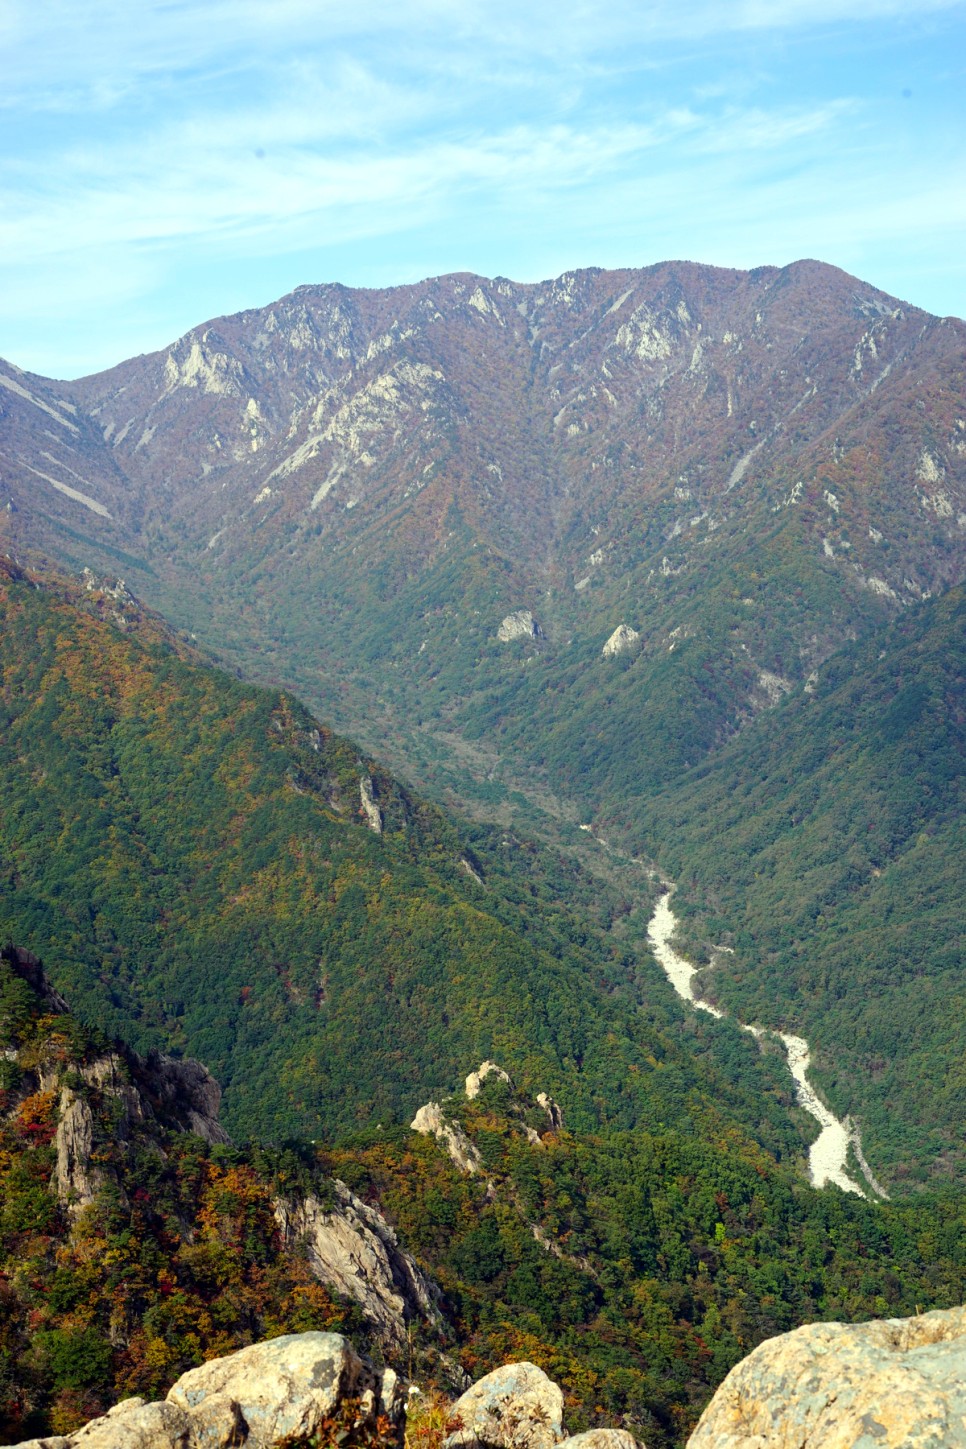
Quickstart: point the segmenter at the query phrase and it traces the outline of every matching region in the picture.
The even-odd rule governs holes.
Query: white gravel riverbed
[[[865,1164],[857,1128],[849,1118],[838,1120],[822,1101],[810,1083],[807,1076],[810,1054],[808,1043],[801,1037],[782,1032],[770,1033],[760,1026],[737,1023],[745,1030],[758,1037],[768,1034],[776,1036],[783,1044],[790,1073],[794,1079],[798,1103],[817,1120],[822,1130],[809,1152],[810,1180],[816,1188],[831,1183],[846,1191],[868,1198],[870,1193],[846,1171],[849,1147],[854,1145],[856,1158],[868,1180],[868,1185],[881,1197],[887,1196]],[[678,995],[693,1006],[718,1018],[725,1016],[721,1010],[697,997],[692,983],[698,969],[676,952],[670,943],[678,923],[670,907],[671,892],[670,888],[659,898],[648,926],[648,938],[655,956]]]

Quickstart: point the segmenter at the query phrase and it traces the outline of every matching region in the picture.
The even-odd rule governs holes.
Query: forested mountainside
[[[909,610],[892,625],[831,659],[809,691],[790,699],[679,783],[637,804],[636,825],[685,889],[679,897],[695,913],[689,925],[694,959],[709,960],[709,942],[730,942],[734,954],[719,953],[700,981],[700,993],[748,1021],[799,1027],[817,1047],[815,1079],[831,1103],[862,1120],[881,1170],[899,1187],[940,1175],[964,1175],[962,1122],[966,1116],[963,871],[966,860],[966,670],[966,596],[959,588]]]
[[[259,1337],[312,1327],[372,1336],[357,1304],[317,1280],[303,1246],[285,1242],[275,1211],[280,1199],[314,1192],[331,1204],[334,1189],[304,1151],[232,1148],[217,1119],[218,1087],[197,1063],[140,1057],[98,1032],[82,1028],[44,978],[35,957],[7,945],[0,953],[0,1441],[11,1444],[33,1433],[70,1431],[123,1396],[158,1394],[185,1367]]]
[[[817,1317],[858,1318],[952,1305],[966,1294],[966,1254],[957,1199],[925,1195],[912,1206],[874,1205],[831,1191],[818,1194],[738,1131],[607,1131],[591,1135],[568,1130],[566,1104],[542,1106],[494,1071],[477,1081],[475,1097],[444,1097],[441,1116],[478,1167],[460,1170],[439,1141],[401,1126],[375,1126],[339,1145],[233,1146],[217,1123],[218,1087],[199,1064],[151,1055],[146,1059],[77,1022],[29,954],[7,946],[0,958],[0,1440],[71,1429],[131,1393],[155,1397],[193,1365],[267,1335],[333,1328],[421,1382],[450,1392],[509,1358],[530,1358],[564,1387],[570,1426],[621,1422],[654,1449],[681,1445],[726,1369],[767,1336]]]
[[[44,957],[81,1016],[137,1046],[183,1049],[206,1063],[225,1087],[225,1119],[232,1132],[265,1136],[332,1134],[380,1120],[406,1120],[427,1096],[461,1077],[466,1063],[495,1055],[527,1089],[567,1097],[573,1126],[665,1124],[709,1134],[737,1122],[778,1157],[794,1160],[806,1147],[808,1127],[779,1061],[759,1054],[752,1043],[688,1022],[654,962],[626,922],[648,884],[641,871],[611,884],[503,831],[460,824],[406,790],[347,741],[326,732],[291,696],[250,686],[206,665],[121,591],[42,582],[5,568],[0,590],[0,934]]]
[[[737,1012],[805,1029],[835,1103],[876,1119],[890,1191],[960,1168],[955,1033],[952,966],[962,925],[951,771],[961,745],[962,632],[930,606],[963,579],[966,538],[966,323],[935,318],[817,261],[746,273],[674,262],[636,271],[582,271],[533,287],[460,275],[378,292],[307,286],[272,305],[199,327],[168,349],[69,384],[0,369],[0,439],[8,546],[125,574],[139,593],[248,677],[288,688],[433,798],[575,849],[582,824],[625,852],[687,879],[676,909],[705,914],[695,936],[743,944],[731,987],[720,965],[715,987]],[[576,885],[573,902],[609,934],[570,933],[555,962],[608,960],[597,981],[611,1008],[627,988],[620,952],[643,940],[641,872],[615,877],[617,896]],[[423,918],[433,939],[464,944],[477,890],[518,878],[496,837],[482,832],[444,852],[447,899],[462,925]],[[884,649],[862,721],[860,777],[887,760],[865,819],[827,693],[851,669],[856,692]],[[788,808],[767,827],[777,845],[753,878],[743,858],[750,822],[713,805],[760,774]],[[559,1018],[517,1036],[551,1089],[557,1061],[585,1059],[561,1002],[578,996],[559,986],[533,998]],[[946,703],[918,710],[898,678],[923,660],[903,645],[904,617],[932,628],[947,672],[922,683]],[[139,1028],[198,1019],[161,971],[144,987]],[[537,851],[540,902],[562,920],[572,867]],[[185,974],[204,983],[203,959],[240,964],[248,943],[220,924]],[[623,1050],[588,1111],[621,1111],[628,1088]],[[344,959],[392,959],[391,932],[357,941],[348,929]],[[221,1051],[239,1022],[257,1074],[266,1060],[242,1010],[216,1029]],[[713,806],[735,885],[724,886],[702,822]],[[383,1059],[385,1019],[358,990],[353,1008]],[[786,728],[803,742],[795,757],[812,778],[775,776]],[[456,862],[464,848],[494,851],[479,887]],[[392,1103],[409,1100],[405,1069],[390,1063],[380,1077]],[[391,814],[381,846],[357,830],[368,851],[409,849]],[[226,1079],[228,1115],[236,1110],[230,1062],[195,1046]],[[837,821],[826,855],[850,860],[848,872],[822,859],[821,821]],[[283,1121],[282,1090],[266,1065],[266,1087]],[[504,987],[484,971],[479,989],[494,1002]],[[750,812],[769,809],[765,785],[747,797]],[[914,992],[895,984],[901,973],[915,960]],[[426,1002],[402,975],[399,999]],[[798,879],[798,847],[816,867]],[[488,1052],[478,1024],[470,1057]],[[922,790],[910,806],[910,760]],[[874,700],[894,725],[884,740]],[[452,1077],[462,1046],[439,1069]]]

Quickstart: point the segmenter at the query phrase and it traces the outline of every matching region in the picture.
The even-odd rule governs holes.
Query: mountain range
[[[674,262],[638,271],[583,271],[533,286],[462,275],[381,291],[306,286],[269,307],[204,324],[165,350],[70,383],[0,365],[0,1323],[0,1438],[71,1430],[130,1393],[159,1394],[192,1366],[265,1335],[331,1327],[446,1397],[508,1358],[533,1360],[562,1385],[571,1426],[619,1425],[655,1449],[681,1445],[726,1371],[761,1340],[816,1319],[907,1314],[962,1302],[966,1002],[962,982],[966,397],[966,324],[928,315],[815,261],[743,273]],[[869,1198],[808,1184],[816,1125],[795,1088],[777,1030],[807,1037],[810,1081],[870,1164]],[[723,1017],[682,1004],[654,956],[648,926],[672,882],[678,948],[697,969],[693,991]]]
[[[544,846],[623,892],[619,905],[588,904],[597,885],[577,891],[582,910],[611,912],[632,952],[645,950],[643,924],[653,894],[634,859],[679,878],[678,906],[696,961],[716,960],[707,987],[739,1017],[809,1034],[821,1088],[836,1110],[870,1126],[865,1147],[879,1178],[900,1191],[962,1172],[961,907],[963,722],[962,597],[966,535],[966,324],[935,318],[817,261],[745,273],[681,263],[617,272],[589,269],[533,286],[460,274],[380,291],[306,286],[270,306],[204,324],[165,350],[67,384],[0,367],[0,463],[7,553],[92,574],[93,591],[119,577],[182,632],[177,647],[299,696],[316,715],[364,742],[364,775],[393,800],[392,824],[422,810],[370,760],[373,752],[426,797]],[[99,978],[110,955],[86,926],[70,958]],[[158,991],[148,1014],[169,1038],[187,1005]],[[229,1114],[235,1089],[226,1056],[204,1040],[191,1046],[225,1074]],[[242,947],[229,926],[219,949],[236,970]],[[179,801],[199,801],[205,791],[179,774]],[[293,714],[296,751],[318,725]],[[118,1030],[132,1013],[129,986],[119,986]],[[214,853],[219,815],[193,858]],[[300,955],[294,934],[266,952]],[[458,1076],[462,1043],[440,1075]],[[338,790],[359,791],[356,764]],[[460,866],[464,892],[481,888]]]

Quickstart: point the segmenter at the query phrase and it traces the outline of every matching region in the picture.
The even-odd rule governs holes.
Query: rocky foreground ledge
[[[853,1324],[824,1323],[806,1326],[762,1343],[726,1376],[689,1441],[687,1449],[966,1449],[966,1306],[908,1318]]]
[[[404,1389],[393,1370],[377,1371],[339,1334],[309,1332],[258,1343],[189,1371],[176,1381],[164,1401],[148,1403],[138,1397],[121,1402],[106,1414],[66,1437],[54,1436],[26,1441],[18,1449],[164,1449],[227,1449],[227,1445],[258,1449],[352,1443],[370,1445],[400,1443],[404,1413]]]
[[[689,1441],[688,1449],[966,1449],[966,1307],[856,1326],[818,1323],[765,1342],[728,1374]],[[325,1449],[331,1446],[392,1449],[403,1444],[407,1392],[392,1369],[377,1370],[338,1334],[304,1333],[260,1343],[191,1370],[177,1381],[163,1402],[129,1399],[72,1434],[25,1441],[18,1449]],[[472,1386],[454,1404],[439,1449],[645,1449],[627,1430],[598,1428],[569,1438],[563,1425],[563,1392],[537,1366],[523,1361],[497,1369]]]

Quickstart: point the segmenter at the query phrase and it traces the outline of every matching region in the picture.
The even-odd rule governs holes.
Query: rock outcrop
[[[55,1139],[56,1161],[51,1186],[72,1215],[91,1203],[105,1181],[105,1174],[93,1164],[95,1123],[91,1102],[108,1099],[116,1106],[114,1131],[119,1140],[127,1140],[135,1126],[153,1121],[163,1122],[168,1128],[192,1133],[211,1143],[229,1143],[229,1136],[217,1119],[222,1091],[203,1065],[195,1061],[175,1059],[154,1053],[144,1058],[131,1051],[111,1050],[91,1061],[75,1065],[71,1084],[61,1083],[58,1122]],[[37,1076],[46,1083],[49,1070],[41,1065]]]
[[[633,647],[640,637],[639,632],[622,622],[613,632],[602,647],[602,654],[604,658],[611,658],[629,650]]]
[[[344,1431],[354,1428],[364,1440],[366,1430],[385,1444],[387,1427],[401,1440],[405,1396],[393,1370],[379,1371],[359,1356],[342,1335],[314,1332],[285,1336],[254,1345],[189,1371],[175,1383],[164,1402],[148,1403],[138,1398],[127,1400],[73,1434],[25,1442],[17,1449],[226,1449],[229,1445],[250,1449],[271,1449],[283,1443],[344,1443]]]
[[[360,813],[363,814],[370,829],[377,834],[381,834],[383,827],[382,814],[375,800],[373,782],[371,776],[367,775],[360,778]]]
[[[408,1398],[393,1369],[377,1370],[339,1334],[311,1332],[256,1344],[188,1371],[174,1385],[164,1401],[148,1403],[142,1398],[127,1399],[72,1434],[25,1441],[13,1449],[236,1449],[293,1449],[297,1446],[372,1445],[384,1449],[402,1442]],[[561,1389],[535,1364],[517,1361],[493,1371],[464,1392],[450,1410],[450,1431],[442,1449],[645,1449],[629,1432],[601,1427],[568,1438],[562,1422],[563,1396]]]
[[[444,1440],[444,1449],[553,1449],[564,1437],[562,1421],[563,1407],[562,1391],[540,1368],[530,1362],[519,1362],[506,1365],[486,1375],[462,1395],[453,1406],[451,1417],[461,1425]]]
[[[479,1151],[469,1139],[459,1124],[446,1118],[439,1103],[429,1102],[419,1109],[410,1125],[411,1129],[425,1135],[433,1135],[444,1145],[451,1159],[459,1170],[471,1175],[479,1169],[482,1160]]]
[[[301,1242],[315,1276],[330,1287],[358,1302],[378,1338],[388,1349],[399,1348],[406,1342],[407,1325],[415,1321],[437,1322],[436,1291],[399,1244],[395,1233],[379,1212],[356,1198],[340,1180],[333,1182],[335,1201],[327,1207],[312,1195],[292,1200],[280,1198],[275,1201],[275,1214],[285,1247],[292,1247]]]
[[[481,1065],[477,1071],[471,1073],[466,1077],[465,1084],[466,1097],[471,1101],[478,1096],[484,1082],[488,1076],[495,1075],[506,1084],[510,1085],[510,1076],[494,1062],[486,1060]]]
[[[927,1313],[915,1318],[878,1321],[853,1326],[835,1323],[808,1325],[763,1343],[729,1373],[705,1411],[687,1449],[852,1449],[962,1449],[966,1444],[966,1307]]]
[[[568,1438],[558,1445],[556,1449],[642,1449],[641,1445],[628,1431],[610,1428],[597,1428]]]
[[[40,959],[31,952],[13,945],[4,945],[0,951],[0,957],[11,965],[16,973],[30,986],[48,1012],[53,1015],[67,1014],[69,1010],[68,1005],[63,996],[54,989],[46,977]]]
[[[542,631],[530,610],[517,610],[504,617],[497,631],[497,639],[501,642],[510,642],[523,638],[536,638],[540,636]]]
[[[90,1204],[104,1182],[104,1174],[92,1165],[94,1130],[93,1116],[89,1103],[65,1085],[61,1090],[59,1105],[59,1117],[54,1142],[56,1157],[51,1186],[56,1193],[59,1202],[73,1214]]]
[[[548,1094],[542,1092],[537,1094],[536,1101],[547,1114],[552,1130],[560,1130],[563,1126],[563,1115],[562,1110],[557,1102],[550,1098]]]
[[[153,1054],[143,1057],[121,1045],[65,1061],[57,1033],[52,1031],[50,1049],[30,1054],[30,1064],[17,1078],[17,1100],[45,1091],[58,1100],[53,1144],[55,1156],[50,1188],[73,1221],[107,1187],[124,1204],[137,1180],[128,1169],[126,1152],[104,1152],[106,1137],[133,1150],[144,1149],[163,1158],[172,1132],[194,1133],[211,1144],[231,1142],[218,1120],[221,1090],[201,1063]],[[305,1257],[318,1281],[358,1303],[376,1339],[389,1352],[403,1348],[411,1322],[439,1326],[438,1289],[419,1271],[380,1212],[357,1198],[337,1179],[314,1191],[273,1199],[282,1252]],[[68,1014],[67,1004],[49,987],[39,962],[28,954],[5,947],[4,957],[30,985],[50,1018]],[[460,1162],[472,1170],[479,1157],[454,1123],[448,1128]],[[12,1046],[4,1048],[5,1059],[16,1062],[18,1053]]]
[[[116,1140],[127,1141],[138,1127],[153,1124],[202,1137],[208,1143],[229,1143],[228,1135],[218,1120],[221,1096],[219,1085],[201,1063],[188,1059],[177,1059],[154,1052],[144,1057],[126,1047],[115,1046],[73,1061],[68,1072],[54,1030],[49,1049],[33,1053],[20,1078],[17,1093],[21,1099],[37,1091],[58,1093],[58,1104],[51,1188],[72,1216],[91,1203],[111,1174],[96,1163],[97,1120],[104,1105],[110,1105],[111,1131]],[[4,946],[1,956],[31,989],[47,1017],[69,1017],[68,1003],[50,984],[36,955],[16,947]],[[8,1044],[3,1052],[10,1061],[18,1058],[17,1048]]]

